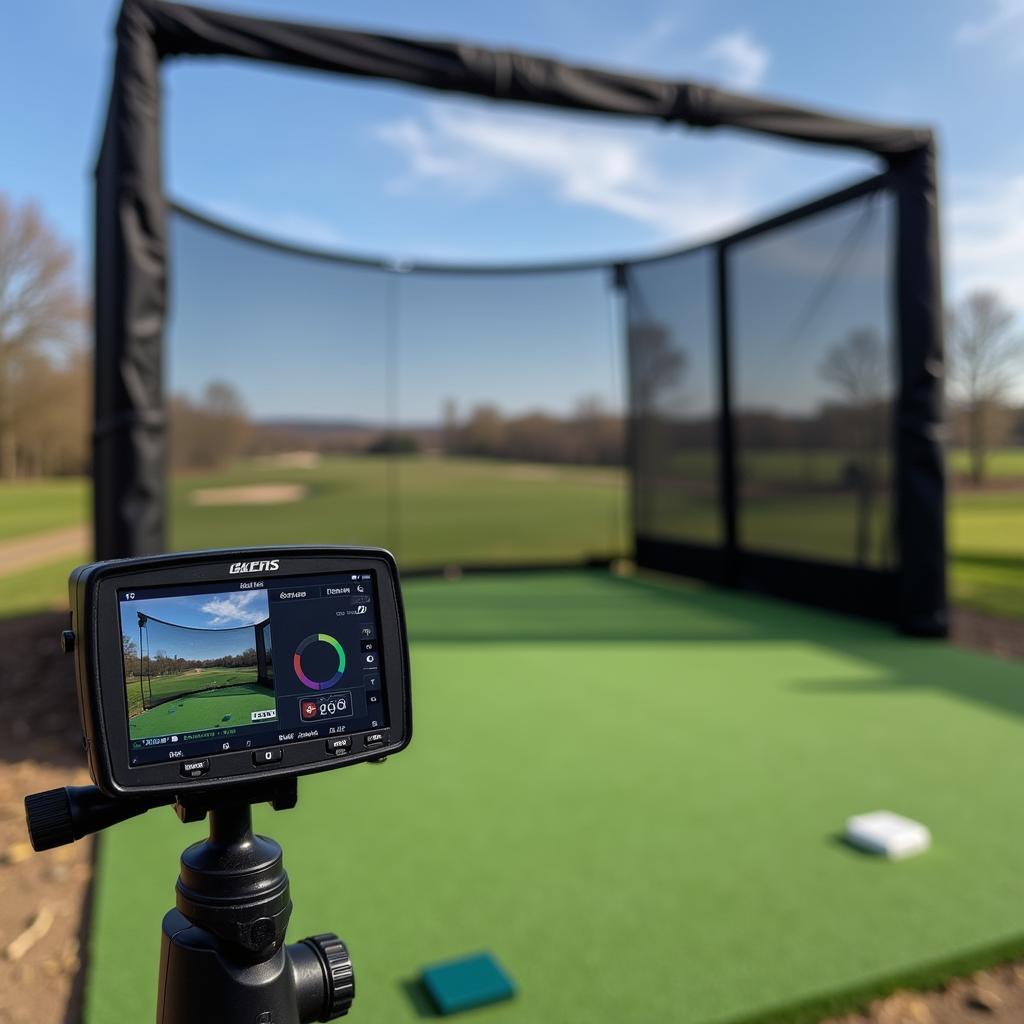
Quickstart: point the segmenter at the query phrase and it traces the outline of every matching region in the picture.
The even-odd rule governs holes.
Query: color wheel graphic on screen
[[[338,640],[324,632],[310,635],[301,641],[296,650],[293,657],[293,667],[296,675],[302,684],[309,689],[319,691],[330,689],[341,679],[346,667],[346,657],[345,652]],[[313,645],[318,643],[326,644],[333,649],[337,657],[337,668],[330,677],[320,680],[310,678],[303,669],[302,660],[303,654]]]

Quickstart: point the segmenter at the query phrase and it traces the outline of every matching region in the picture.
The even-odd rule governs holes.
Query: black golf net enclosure
[[[139,682],[138,706],[128,708],[139,713],[182,698],[234,687],[259,686],[272,692],[273,684],[268,658],[269,623],[217,628],[201,628],[173,623],[142,613],[137,613],[138,649],[134,657],[126,652],[124,662],[129,695],[135,678]],[[126,623],[123,627],[131,641],[135,641],[133,623]]]
[[[174,548],[313,542],[383,543],[410,569],[586,564],[630,555],[640,566],[747,587],[892,621],[911,633],[946,632],[941,305],[935,145],[928,129],[858,121],[691,83],[645,78],[465,45],[261,19],[152,0],[125,0],[118,26],[118,57],[97,176],[95,489],[97,554],[106,558]],[[648,258],[527,267],[446,266],[387,262],[258,238],[165,198],[161,178],[160,65],[181,55],[224,55],[522,103],[739,131],[870,153],[886,168],[869,179],[703,246]]]

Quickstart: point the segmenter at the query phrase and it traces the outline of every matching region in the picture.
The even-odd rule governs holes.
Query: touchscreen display
[[[353,573],[118,590],[130,760],[132,766],[185,759],[200,755],[280,745],[298,741],[387,727],[373,571]]]

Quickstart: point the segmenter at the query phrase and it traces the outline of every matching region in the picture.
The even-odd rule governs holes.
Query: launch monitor
[[[94,782],[111,796],[185,792],[295,776],[380,758],[401,751],[412,737],[408,653],[397,566],[392,556],[383,549],[338,547],[197,552],[96,563],[78,568],[69,579],[72,622],[66,641],[73,646],[85,745]]]

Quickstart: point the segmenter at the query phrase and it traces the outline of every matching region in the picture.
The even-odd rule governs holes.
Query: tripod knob
[[[29,834],[33,849],[38,852],[51,849],[71,843],[76,839],[72,809],[68,792],[64,787],[30,795],[24,801]]]
[[[325,1000],[319,1021],[329,1021],[347,1014],[353,1003],[355,994],[355,983],[353,966],[346,944],[334,934],[329,933],[307,938],[302,942],[315,952],[326,974]]]

